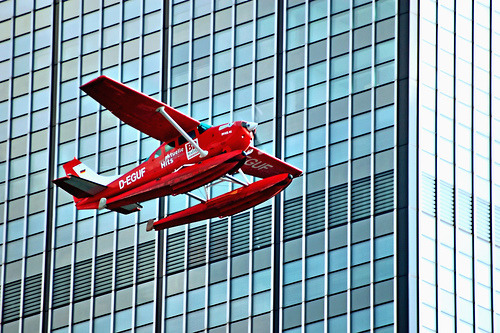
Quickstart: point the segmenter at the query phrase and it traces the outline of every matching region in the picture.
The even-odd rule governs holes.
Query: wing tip
[[[96,85],[102,82],[103,81],[116,81],[110,78],[105,75],[101,75],[80,86],[80,89],[86,92],[91,88]]]

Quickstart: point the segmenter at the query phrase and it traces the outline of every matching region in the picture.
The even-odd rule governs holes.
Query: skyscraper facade
[[[199,332],[301,332],[376,332],[489,331],[500,330],[500,5],[497,1],[295,0],[234,0],[22,1],[6,0],[0,3],[0,319],[2,332]],[[142,212],[126,215],[105,211],[76,211],[72,198],[50,182],[64,175],[63,164],[75,156],[103,175],[123,174],[147,159],[160,143],[124,124],[78,89],[80,85],[104,74],[162,101],[203,122],[216,125],[239,120],[259,122],[255,146],[304,170],[282,194],[248,211],[226,218],[198,222],[157,232],[146,232],[146,221],[184,209],[194,202],[184,195],[142,202]],[[213,196],[229,191],[230,184],[211,187]]]

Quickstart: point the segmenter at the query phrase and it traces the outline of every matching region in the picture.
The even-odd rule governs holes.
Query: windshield
[[[198,130],[199,134],[201,134],[212,126],[209,125],[204,123],[200,123],[199,127],[198,125]]]

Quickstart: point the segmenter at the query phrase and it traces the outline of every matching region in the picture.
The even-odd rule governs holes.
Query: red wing
[[[81,86],[82,90],[110,111],[121,120],[129,125],[150,136],[164,142],[168,142],[179,136],[179,132],[160,114],[156,110],[159,106],[164,106],[167,113],[187,132],[192,130],[199,125],[198,121],[170,107],[163,103],[124,85],[105,76],[101,76]]]
[[[301,176],[303,171],[254,147],[250,147],[253,151],[249,155],[245,163],[241,168],[244,173],[249,175],[254,176],[261,178],[265,178],[284,173],[290,174],[294,177]]]

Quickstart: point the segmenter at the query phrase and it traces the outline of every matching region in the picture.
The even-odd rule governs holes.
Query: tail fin
[[[114,177],[106,177],[99,175],[77,159],[75,157],[74,159],[64,164],[63,167],[66,173],[66,176],[52,181],[57,185],[73,196],[75,201],[76,202],[83,198],[91,197],[107,188],[107,185],[116,178]]]
[[[64,164],[63,167],[65,171],[67,176],[71,175],[85,179],[101,185],[107,185],[112,181],[116,179],[116,177],[107,177],[99,175],[97,173],[80,161],[75,157],[74,159]]]

